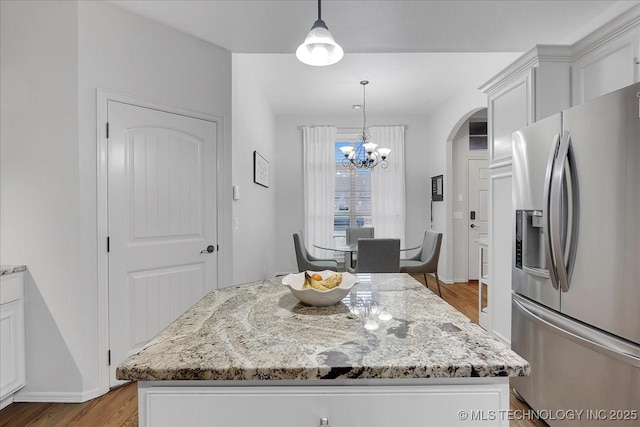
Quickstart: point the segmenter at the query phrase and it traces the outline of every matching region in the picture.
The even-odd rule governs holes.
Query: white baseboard
[[[38,392],[20,391],[14,395],[14,402],[36,402],[59,403],[80,403],[88,401],[102,395],[97,388],[84,392]]]
[[[6,407],[11,404],[14,400],[14,394],[10,394],[10,395],[1,400],[0,401],[0,410],[4,409]]]
[[[442,276],[439,276],[439,279],[442,285],[443,284],[449,285],[455,283],[455,281],[451,279],[447,278],[443,278]],[[431,274],[429,275],[434,276],[434,274]]]

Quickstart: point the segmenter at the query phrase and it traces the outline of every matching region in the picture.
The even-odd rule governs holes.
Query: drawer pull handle
[[[322,426],[326,427],[330,427],[329,421],[328,417],[322,417],[320,420],[320,426],[322,427]]]

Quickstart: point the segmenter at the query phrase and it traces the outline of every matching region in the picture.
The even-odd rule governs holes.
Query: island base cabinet
[[[301,386],[234,386],[230,387],[202,386],[163,386],[164,381],[139,383],[139,426],[166,426],[187,425],[191,426],[258,427],[365,427],[492,426],[509,426],[509,387],[507,378],[493,378],[488,383],[472,384],[472,379],[465,383],[429,385]]]

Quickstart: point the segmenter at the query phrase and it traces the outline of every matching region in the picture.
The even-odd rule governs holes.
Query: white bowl
[[[342,273],[342,281],[340,285],[329,290],[325,291],[320,291],[313,288],[302,288],[304,281],[304,272],[299,273],[293,273],[283,277],[282,284],[288,287],[294,296],[307,305],[316,306],[328,306],[336,304],[342,300],[350,291],[353,286],[358,282],[358,278],[354,275],[347,272]],[[323,280],[337,273],[334,271],[326,270],[317,272],[311,271],[306,272],[310,275],[316,273],[321,275]]]

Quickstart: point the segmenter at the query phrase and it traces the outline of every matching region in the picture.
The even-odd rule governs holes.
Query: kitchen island
[[[509,408],[509,377],[530,375],[528,363],[407,274],[361,274],[357,283],[341,304],[328,307],[309,307],[299,302],[278,278],[212,291],[117,368],[117,379],[138,381],[139,425],[286,426],[412,426],[485,425],[508,426],[506,412]]]

